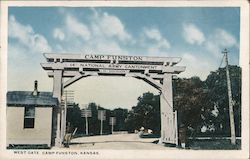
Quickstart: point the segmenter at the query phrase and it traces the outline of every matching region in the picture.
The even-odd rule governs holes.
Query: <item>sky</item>
[[[74,53],[128,55],[158,56],[169,57],[181,57],[182,61],[177,65],[182,66],[186,66],[186,70],[177,76],[179,77],[186,78],[197,76],[204,80],[211,71],[215,71],[220,65],[223,54],[221,53],[226,47],[229,51],[229,63],[233,65],[239,65],[240,27],[240,9],[236,7],[9,7],[8,16],[8,91],[21,90],[32,91],[34,81],[38,79],[38,85],[39,91],[52,91],[53,85],[53,81],[41,67],[40,63],[46,63],[43,53]],[[90,77],[79,80],[67,88],[75,91],[75,101],[80,104],[86,104],[90,102],[95,102],[103,107],[112,109],[118,107],[129,109],[137,104],[137,98],[145,92],[159,93],[160,92],[141,80],[132,78],[116,77]]]

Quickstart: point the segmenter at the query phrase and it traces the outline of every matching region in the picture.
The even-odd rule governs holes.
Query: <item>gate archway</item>
[[[161,132],[160,142],[175,144],[178,142],[177,127],[176,112],[173,112],[173,102],[172,81],[172,77],[174,74],[178,74],[186,70],[184,66],[176,66],[182,59],[178,57],[159,57],[137,56],[112,55],[78,54],[53,54],[45,53],[44,55],[48,63],[41,63],[42,68],[47,71],[49,77],[53,78],[53,96],[59,99],[59,106],[56,112],[56,133],[55,146],[61,146],[65,132],[66,123],[65,122],[65,110],[60,105],[64,89],[73,83],[85,77],[92,76],[100,76],[104,75],[111,76],[117,76],[132,77],[144,80],[146,82],[157,89],[161,92],[160,98]],[[64,78],[69,78],[68,80],[64,81]]]

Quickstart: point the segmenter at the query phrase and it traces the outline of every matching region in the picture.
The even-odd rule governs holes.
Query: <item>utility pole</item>
[[[111,119],[112,131],[111,129],[112,133],[113,134],[114,121],[114,118],[111,118]]]
[[[226,67],[227,85],[228,90],[229,106],[229,114],[230,120],[231,136],[231,144],[235,145],[236,143],[235,125],[234,120],[233,102],[232,99],[231,84],[229,71],[228,60],[228,56],[227,54],[228,52],[225,48],[225,50],[221,52],[224,53],[225,57]]]
[[[82,105],[86,107],[85,108],[81,110],[81,117],[85,117],[85,130],[87,137],[89,133],[88,128],[88,117],[92,117],[92,112],[89,108],[88,110],[88,105]]]
[[[100,135],[104,134],[103,133],[103,121],[106,120],[106,111],[104,110],[98,110],[98,118],[101,122]]]
[[[100,135],[102,135],[103,123],[103,111],[101,111],[101,124]]]
[[[64,119],[63,123],[64,121],[63,127],[64,131],[63,129],[64,135],[68,132],[66,132],[67,118],[67,101],[68,103],[67,98],[68,98],[67,93],[69,92],[65,91],[65,100],[64,105],[65,103],[64,108]]]
[[[85,119],[85,123],[86,127],[85,125],[86,129],[86,135],[88,135],[88,118],[86,114]]]
[[[110,117],[110,123],[109,123],[111,126],[111,133],[113,134],[114,129],[114,125],[116,125],[116,117]]]
[[[66,133],[67,117],[67,109],[72,102],[73,104],[74,98],[74,91],[69,90],[65,90],[63,93],[63,97],[61,99],[61,110],[62,108],[61,117],[61,135],[60,133],[61,138],[61,142],[65,141],[64,140],[64,137],[67,132]]]

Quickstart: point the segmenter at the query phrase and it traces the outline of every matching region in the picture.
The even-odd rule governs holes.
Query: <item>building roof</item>
[[[9,91],[7,94],[7,104],[8,106],[19,105],[29,105],[46,106],[57,106],[58,102],[57,98],[52,97],[52,92],[38,92],[38,94],[34,96],[32,91]]]

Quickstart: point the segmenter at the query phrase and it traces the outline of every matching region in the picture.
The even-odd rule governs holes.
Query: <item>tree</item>
[[[95,135],[99,135],[100,133],[100,120],[98,120],[98,109],[101,109],[99,108],[104,109],[95,103],[89,103],[88,105],[88,109],[90,109],[92,113],[91,119],[90,117],[89,120],[89,133]]]
[[[68,108],[67,109],[67,123],[71,123],[70,124],[72,128],[76,128],[78,129],[77,131],[78,133],[82,133],[85,129],[84,128],[84,124],[83,126],[84,121],[82,117],[81,116],[81,111],[79,107],[79,105],[74,103],[72,107]]]
[[[138,102],[136,106],[132,107],[132,110],[129,112],[128,117],[126,124],[127,129],[132,132],[132,131],[140,129],[142,127],[153,130],[154,133],[156,134],[160,134],[160,109],[159,104],[160,106],[159,96],[157,96],[152,93],[146,92],[148,93],[144,93],[141,97],[138,98]]]
[[[207,103],[206,98],[207,97],[206,90],[204,87],[203,83],[200,79],[199,77],[192,77],[189,79],[181,79],[181,78],[174,80],[173,84],[174,88],[174,109],[177,110],[178,114],[178,123],[179,125],[184,124],[185,129],[186,128],[190,128],[193,130],[199,131],[199,128],[201,120],[201,113],[204,106]]]
[[[128,115],[128,111],[127,109],[117,108],[118,109],[114,109],[112,112],[112,116],[116,117],[116,124],[114,128],[114,130],[119,131],[124,131],[126,130],[125,123]]]
[[[95,135],[99,135],[100,133],[101,126],[101,122],[98,118],[98,110],[105,110],[106,112],[105,117],[106,115],[106,119],[103,122],[103,134],[110,134],[111,132],[110,126],[109,123],[109,118],[111,115],[111,111],[108,109],[106,109],[95,103],[89,103],[88,105],[88,109],[90,109],[92,113],[92,116],[93,117],[89,118],[89,133]]]
[[[214,107],[219,111],[216,115],[212,113],[208,113],[206,117],[206,120],[210,119],[211,123],[215,125],[215,127],[216,131],[213,133],[225,136],[229,136],[230,134],[229,112],[228,102],[227,85],[226,76],[226,72],[225,68],[220,68],[214,72],[211,72],[207,78],[205,82],[206,86],[207,86],[209,91],[208,94],[210,107]],[[236,129],[236,135],[240,137],[241,131],[241,71],[240,67],[236,66],[229,66],[230,75],[232,91],[232,94],[234,113]]]

